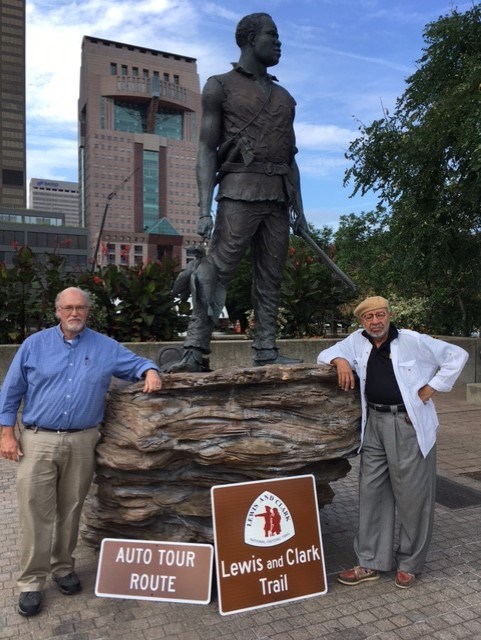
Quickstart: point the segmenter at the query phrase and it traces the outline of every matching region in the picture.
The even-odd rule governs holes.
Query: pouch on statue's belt
[[[226,173],[255,173],[264,174],[269,176],[276,175],[286,175],[290,168],[285,164],[278,164],[270,162],[263,163],[259,162],[253,162],[246,166],[242,163],[226,162],[220,166],[220,171]]]

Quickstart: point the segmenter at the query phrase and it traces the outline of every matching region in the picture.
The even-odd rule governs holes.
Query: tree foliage
[[[393,115],[385,111],[382,118],[367,126],[360,124],[358,138],[352,142],[346,155],[352,164],[345,176],[345,184],[353,183],[353,193],[372,190],[379,195],[381,205],[389,210],[388,218],[383,221],[386,231],[380,251],[388,261],[381,260],[379,267],[388,269],[388,278],[394,288],[405,296],[426,297],[431,301],[431,320],[434,330],[449,333],[468,333],[473,327],[481,324],[480,310],[479,266],[481,259],[481,126],[481,4],[464,13],[455,11],[426,26],[424,33],[425,46],[416,72],[408,78],[405,92],[397,101]],[[370,219],[370,224],[375,236],[380,237]],[[347,231],[344,227],[339,242]]]
[[[280,303],[285,321],[283,332],[284,337],[299,338],[325,335],[327,324],[330,328],[333,323],[343,319],[339,313],[339,304],[352,298],[352,292],[335,277],[317,254],[300,238],[293,235],[290,240],[290,244],[282,281]],[[326,226],[321,230],[317,230],[310,225],[309,234],[330,258],[335,260],[335,248],[332,235],[332,229]]]
[[[281,333],[283,338],[298,338],[324,335],[326,325],[332,325],[334,321],[344,320],[339,311],[339,304],[352,298],[352,294],[331,272],[323,263],[317,254],[299,237],[291,235],[287,257],[282,278],[280,297],[280,305],[282,316],[282,329]],[[241,263],[228,287],[226,305],[232,321],[239,319],[244,329],[252,315],[251,291],[252,271],[250,252],[248,252]],[[326,226],[321,231],[310,226],[309,231],[310,235],[329,257],[336,260],[332,229]]]
[[[55,254],[45,254],[43,262],[27,247],[18,247],[15,252],[11,269],[0,263],[0,344],[19,344],[32,332],[56,324],[54,304],[57,294],[66,287],[79,286],[91,293],[93,304],[89,318],[89,326],[123,342],[155,341],[170,340],[185,329],[186,318],[178,313],[177,304],[171,290],[178,266],[177,262],[167,258],[136,267],[121,267],[109,265],[93,274],[66,271],[64,258]]]

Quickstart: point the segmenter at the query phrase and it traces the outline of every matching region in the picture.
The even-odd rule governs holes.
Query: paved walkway
[[[317,640],[321,638],[332,640],[403,640],[425,638],[445,639],[481,639],[481,504],[464,508],[461,501],[452,509],[437,503],[435,531],[425,571],[411,590],[400,590],[394,586],[394,574],[385,574],[379,582],[346,587],[336,583],[335,573],[353,564],[352,540],[357,518],[357,461],[348,477],[334,484],[335,501],[320,512],[329,589],[326,595],[229,616],[220,616],[215,598],[206,606],[101,598],[93,595],[98,554],[80,542],[77,554],[77,568],[84,585],[83,593],[72,597],[63,597],[52,583],[47,584],[45,608],[39,616],[26,619],[16,613],[17,527],[15,480],[15,464],[1,459],[0,464],[0,519],[2,538],[0,561],[0,638],[17,638],[21,640],[231,640]],[[459,495],[464,485],[481,491],[481,405],[467,405],[465,387],[437,398],[441,427],[438,442],[438,474],[461,485]]]

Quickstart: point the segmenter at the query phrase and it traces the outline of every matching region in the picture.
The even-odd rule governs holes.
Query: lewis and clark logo
[[[275,546],[287,541],[295,535],[295,528],[292,516],[287,506],[280,498],[270,491],[264,491],[254,500],[247,513],[244,529],[244,542],[252,546],[259,547],[270,547]]]

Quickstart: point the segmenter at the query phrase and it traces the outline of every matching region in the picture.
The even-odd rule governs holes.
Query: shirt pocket
[[[403,381],[406,385],[412,387],[420,384],[420,373],[419,368],[415,360],[407,360],[409,361],[399,362],[398,365],[400,374]]]

